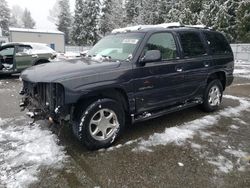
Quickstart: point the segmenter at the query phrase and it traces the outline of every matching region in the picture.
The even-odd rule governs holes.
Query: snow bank
[[[164,132],[162,133],[156,133],[152,135],[147,139],[146,140],[142,140],[138,143],[138,147],[135,148],[134,151],[147,151],[151,150],[151,147],[162,145],[166,145],[170,143],[174,143],[178,145],[182,145],[187,139],[191,139],[195,135],[197,135],[197,133],[204,133],[200,131],[207,129],[212,126],[216,125],[221,118],[226,117],[236,117],[240,116],[240,113],[250,108],[250,101],[244,98],[237,97],[233,96],[225,95],[224,98],[235,100],[238,100],[240,103],[240,105],[236,107],[229,107],[222,110],[215,115],[208,115],[204,117],[185,123],[184,124],[177,127],[166,128]]]
[[[250,62],[246,62],[238,60],[239,61],[235,61],[235,65],[234,76],[236,77],[240,77],[250,79]]]
[[[58,145],[58,141],[56,136],[52,134],[52,132],[48,130],[44,130],[37,124],[30,126],[26,122],[23,125],[24,119],[15,120],[13,119],[0,119],[0,186],[13,187],[28,187],[32,183],[38,180],[39,169],[42,167],[48,166],[51,168],[57,168],[61,167],[66,158],[65,152],[63,147]]]

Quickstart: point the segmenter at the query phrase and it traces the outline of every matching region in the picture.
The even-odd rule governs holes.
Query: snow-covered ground
[[[250,62],[241,61],[239,60],[240,61],[235,61],[235,66],[234,75],[235,77],[239,77],[243,78],[250,79]]]
[[[39,174],[39,170],[43,167],[57,168],[61,168],[66,160],[65,152],[63,147],[58,145],[58,141],[56,136],[51,131],[44,129],[39,124],[29,125],[26,119],[22,117],[18,118],[12,119],[0,119],[0,187],[5,187],[9,188],[18,187],[27,187],[31,184],[39,180],[38,176]]]
[[[174,126],[170,128],[166,128],[164,132],[158,133],[153,134],[147,138],[141,138],[134,140],[128,142],[123,145],[120,144],[110,148],[106,151],[110,151],[132,145],[132,152],[152,152],[159,146],[164,146],[172,144],[182,147],[189,145],[195,152],[199,153],[200,157],[206,159],[208,162],[216,167],[216,172],[228,173],[235,169],[239,171],[244,171],[246,167],[250,165],[243,161],[248,158],[250,154],[242,150],[240,147],[230,146],[229,141],[230,138],[223,134],[220,134],[210,131],[210,129],[216,127],[222,120],[224,121],[227,119],[233,119],[233,124],[227,127],[231,131],[240,131],[240,126],[249,126],[249,124],[245,122],[241,119],[242,113],[246,112],[250,112],[250,98],[245,98],[228,95],[225,95],[224,98],[228,100],[232,100],[239,103],[239,105],[235,107],[228,107],[212,115],[207,115],[198,119],[182,124],[178,126]],[[222,146],[221,151],[218,155],[214,155],[206,144],[202,145],[194,142],[194,137],[199,137],[202,143],[207,142],[210,144],[214,145],[215,148],[218,147],[218,143],[223,143],[223,148]],[[101,150],[100,150],[102,152],[106,150]]]

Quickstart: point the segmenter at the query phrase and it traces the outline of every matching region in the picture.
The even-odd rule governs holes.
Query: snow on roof
[[[18,28],[12,28],[14,27],[8,29],[12,32],[23,32],[38,33],[45,33],[60,34],[64,34],[63,32],[54,30],[49,30],[35,29]]]
[[[170,23],[166,23],[154,25],[140,25],[128,27],[116,29],[113,30],[112,33],[122,33],[132,31],[136,31],[144,29],[153,28],[165,28],[178,27],[182,27],[199,28],[207,28],[206,26],[202,25],[184,25],[178,22],[174,22]]]
[[[131,31],[135,31],[143,29],[152,28],[163,28],[178,27],[183,26],[178,22],[174,22],[172,23],[166,23],[154,25],[140,25],[128,27],[116,29],[113,30],[112,33],[121,33]]]

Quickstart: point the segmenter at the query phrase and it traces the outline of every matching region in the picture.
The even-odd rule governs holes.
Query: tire
[[[203,99],[202,109],[206,112],[212,112],[216,111],[219,107],[222,101],[223,91],[223,87],[220,80],[216,79],[217,80],[212,80],[207,86],[204,94]]]
[[[125,115],[124,111],[122,107],[119,103],[114,100],[110,99],[101,99],[94,102],[87,107],[83,107],[81,111],[79,120],[73,125],[73,131],[75,136],[90,150],[96,150],[102,148],[106,148],[110,146],[122,132],[125,126]]]

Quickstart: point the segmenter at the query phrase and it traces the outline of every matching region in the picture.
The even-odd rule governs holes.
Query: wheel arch
[[[95,101],[99,99],[108,98],[118,101],[122,106],[126,114],[127,113],[128,113],[130,108],[129,106],[129,102],[128,97],[126,92],[123,88],[117,87],[113,87],[115,88],[108,88],[96,90],[92,91],[87,94],[82,95],[77,101],[75,104],[75,111],[79,110],[79,107],[80,109],[82,105],[88,105]],[[76,111],[74,114],[76,115]]]
[[[223,71],[217,71],[219,72],[214,72],[209,75],[207,79],[207,84],[216,79],[220,80],[223,87],[223,90],[225,90],[226,86],[226,73]]]

